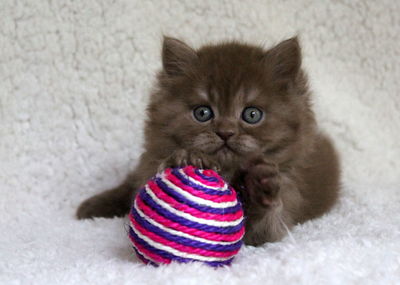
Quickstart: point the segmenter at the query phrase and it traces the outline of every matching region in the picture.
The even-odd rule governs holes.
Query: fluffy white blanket
[[[32,1],[1,0],[0,8],[0,284],[312,284],[392,284],[400,282],[400,146],[400,101],[398,80],[400,76],[400,7],[397,1],[314,1],[308,0],[234,1],[156,1],[102,0],[68,1]],[[245,247],[231,267],[215,270],[199,265],[174,265],[157,269],[140,264],[133,255],[127,238],[124,219],[77,221],[74,216],[75,210],[82,199],[119,183],[134,165],[141,151],[143,121],[148,94],[155,72],[160,66],[159,50],[163,33],[184,39],[195,46],[208,42],[238,39],[268,46],[299,32],[303,44],[304,64],[309,72],[312,87],[315,92],[315,108],[321,125],[335,140],[342,156],[343,166],[343,195],[337,207],[326,216],[299,226],[283,241],[258,248]]]

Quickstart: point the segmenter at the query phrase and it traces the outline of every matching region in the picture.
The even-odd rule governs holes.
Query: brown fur
[[[171,166],[180,166],[190,164],[200,167],[217,169],[239,192],[243,200],[247,219],[245,240],[247,244],[257,245],[281,239],[293,225],[321,215],[329,210],[336,201],[339,189],[339,167],[337,155],[330,140],[319,132],[310,105],[310,96],[305,75],[301,68],[301,52],[297,37],[287,40],[268,50],[236,42],[206,46],[196,51],[181,41],[165,37],[163,48],[163,70],[159,73],[157,86],[151,97],[145,131],[145,150],[136,169],[121,186],[93,197],[82,203],[77,212],[78,218],[122,216],[127,213],[136,190],[159,170]],[[241,115],[244,107],[255,106],[264,112],[263,118],[259,123],[252,125],[242,120]],[[193,109],[200,105],[210,106],[214,112],[214,118],[201,124],[193,117]],[[220,134],[230,135],[229,139],[224,140]]]

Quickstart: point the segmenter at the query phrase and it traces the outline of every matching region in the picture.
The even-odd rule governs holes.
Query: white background
[[[388,282],[400,279],[400,210],[400,142],[400,86],[400,2],[396,1],[171,1],[85,1],[21,1],[1,0],[0,9],[0,284],[51,284],[107,284],[111,282],[133,284],[237,284],[319,283]],[[81,200],[121,182],[129,170],[133,168],[141,151],[143,122],[149,92],[160,64],[161,34],[177,37],[196,47],[206,43],[237,39],[268,47],[296,34],[300,35],[303,48],[304,62],[314,93],[315,110],[321,127],[334,138],[341,154],[343,167],[343,197],[338,205],[329,215],[295,228],[291,238],[256,249],[245,247],[231,268],[216,271],[196,265],[182,267],[177,265],[159,269],[143,267],[133,256],[125,232],[126,219],[75,221],[74,213]]]

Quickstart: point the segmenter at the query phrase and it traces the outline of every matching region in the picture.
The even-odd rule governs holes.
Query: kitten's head
[[[305,77],[301,69],[301,53],[297,37],[287,40],[268,50],[234,42],[207,46],[195,50],[179,40],[164,37],[162,56],[163,69],[158,78],[158,89],[154,92],[148,109],[149,117],[146,132],[147,147],[156,152],[170,152],[179,148],[201,151],[213,155],[223,164],[228,164],[254,153],[268,153],[277,160],[285,160],[289,152],[299,151],[305,134],[301,135],[314,122],[310,109]]]

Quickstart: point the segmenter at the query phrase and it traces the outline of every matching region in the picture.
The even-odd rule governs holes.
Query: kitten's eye
[[[244,109],[242,113],[242,119],[246,122],[250,124],[255,124],[259,122],[262,119],[263,113],[262,111],[255,107],[248,107]]]
[[[196,107],[193,111],[194,117],[200,122],[205,122],[209,120],[214,116],[213,112],[211,108],[207,106],[198,106],[200,107]]]

